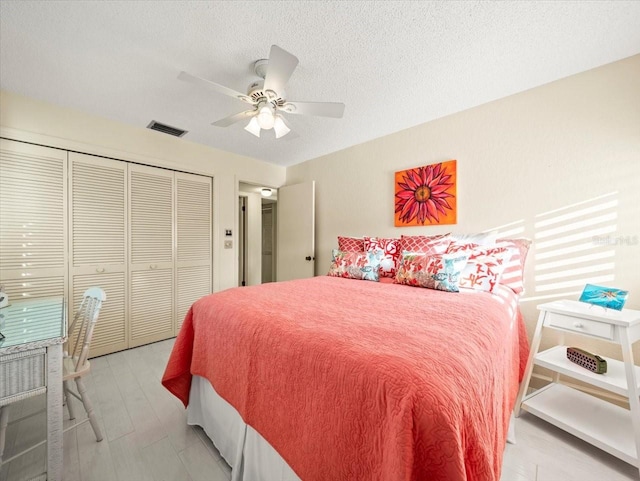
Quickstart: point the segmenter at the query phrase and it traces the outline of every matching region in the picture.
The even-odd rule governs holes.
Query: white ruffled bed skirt
[[[232,481],[300,481],[300,479],[269,443],[256,431],[245,423],[236,410],[227,402],[217,394],[207,379],[197,376],[193,376],[187,412],[188,416],[187,420],[190,425],[198,425],[202,427],[227,463],[232,467]]]

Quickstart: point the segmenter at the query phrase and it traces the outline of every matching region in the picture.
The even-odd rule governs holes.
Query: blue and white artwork
[[[587,284],[584,289],[579,299],[579,301],[607,308],[618,310],[622,310],[628,296],[628,292],[620,289]]]

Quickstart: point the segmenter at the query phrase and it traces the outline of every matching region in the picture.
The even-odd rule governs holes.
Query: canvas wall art
[[[420,226],[453,224],[457,223],[456,174],[456,160],[449,161],[401,171],[395,173],[395,226]]]

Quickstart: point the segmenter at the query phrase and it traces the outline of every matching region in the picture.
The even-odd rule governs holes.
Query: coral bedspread
[[[525,330],[514,293],[503,287],[497,295],[472,291],[452,293],[412,287],[330,277],[315,278],[232,289],[204,297],[192,305],[176,341],[162,383],[187,405],[192,374],[202,376],[274,447],[303,481],[423,481],[498,481],[510,415],[529,350]]]

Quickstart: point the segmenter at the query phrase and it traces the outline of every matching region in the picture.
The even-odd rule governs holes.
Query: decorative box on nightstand
[[[640,311],[625,309],[621,311],[609,310],[576,301],[563,300],[539,305],[540,313],[532,341],[530,355],[516,403],[516,417],[523,409],[545,420],[635,466],[640,469],[640,368],[634,364],[632,345],[640,339]],[[568,360],[566,356],[566,345],[557,346],[538,353],[543,327],[619,344],[622,349],[623,362],[608,358],[606,374],[596,374]],[[630,406],[628,410],[558,382],[560,374],[628,398]],[[526,396],[534,364],[554,371],[553,382]]]

